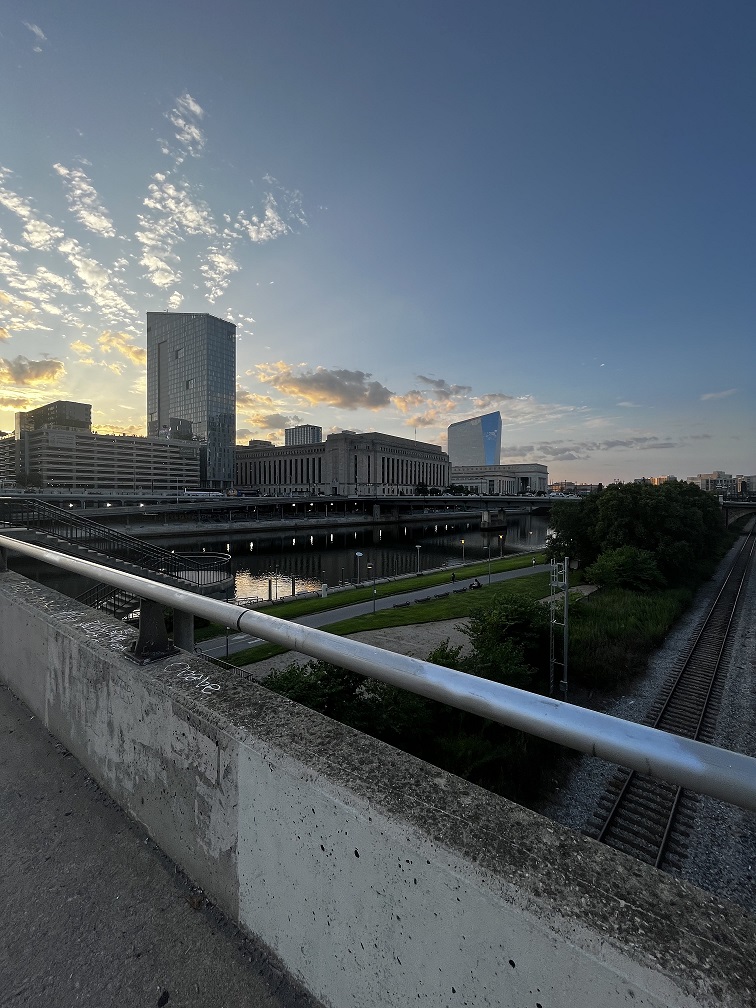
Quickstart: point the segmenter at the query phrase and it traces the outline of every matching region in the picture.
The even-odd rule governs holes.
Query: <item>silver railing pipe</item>
[[[756,812],[756,759],[740,754],[488,680],[256,612],[179,589],[9,537],[0,534],[0,546],[122,589],[135,595],[206,618],[229,629],[244,632],[522,731]]]

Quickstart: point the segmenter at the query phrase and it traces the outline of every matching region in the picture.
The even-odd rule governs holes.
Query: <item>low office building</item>
[[[442,489],[449,485],[450,471],[448,457],[439,446],[379,433],[357,433],[346,431],[329,435],[324,442],[305,445],[251,448],[236,447],[236,486],[241,489],[247,487],[265,494],[278,495],[318,493],[330,496],[385,496],[414,494],[419,486]]]
[[[517,495],[548,492],[548,469],[546,465],[531,463],[518,464],[482,466],[451,466],[451,484],[465,487],[472,492],[489,495],[494,494]]]
[[[13,465],[17,482],[22,483],[27,476],[33,480],[33,485],[79,489],[167,491],[176,492],[200,487],[200,447],[197,443],[121,435],[104,435],[81,431],[52,429],[28,432],[22,445],[14,439],[5,439],[0,445],[0,458],[6,458],[6,471]],[[22,447],[25,468],[16,467],[15,458]]]

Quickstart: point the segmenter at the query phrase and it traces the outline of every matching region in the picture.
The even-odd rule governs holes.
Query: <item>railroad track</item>
[[[756,539],[752,529],[734,560],[713,603],[650,710],[644,723],[677,735],[706,742],[713,741],[717,714],[725,677],[724,661],[734,617],[745,581],[752,564]],[[667,782],[632,771],[622,770],[613,776],[593,816],[594,822],[587,832],[599,841],[658,868],[675,870],[681,867],[699,796]]]

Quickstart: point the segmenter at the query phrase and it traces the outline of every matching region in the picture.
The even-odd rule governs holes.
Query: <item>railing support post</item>
[[[194,615],[190,612],[174,609],[173,612],[173,643],[176,647],[186,651],[194,652]]]
[[[174,647],[168,636],[164,616],[164,605],[151,600],[140,598],[140,609],[138,639],[131,647],[126,649],[126,657],[138,664],[143,665],[157,661],[176,653],[178,649]]]

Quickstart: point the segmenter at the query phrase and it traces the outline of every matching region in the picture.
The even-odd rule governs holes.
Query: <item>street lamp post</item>
[[[376,611],[376,578],[375,569],[373,565],[369,563],[367,566],[368,578],[370,579],[372,573],[372,609],[374,615]]]
[[[504,536],[502,535],[498,535],[500,550],[500,559],[502,558],[503,554],[503,544]]]
[[[356,579],[357,584],[361,583],[360,582],[360,558],[364,555],[360,552],[355,552],[356,562],[357,566]]]
[[[465,562],[465,540],[461,538],[462,554],[462,564],[466,563]]]
[[[421,546],[416,544],[417,558],[417,576],[419,576],[421,572],[420,565],[420,556]]]
[[[489,538],[487,546],[488,555],[487,557],[488,569],[488,581],[489,587],[491,584],[491,544]]]

